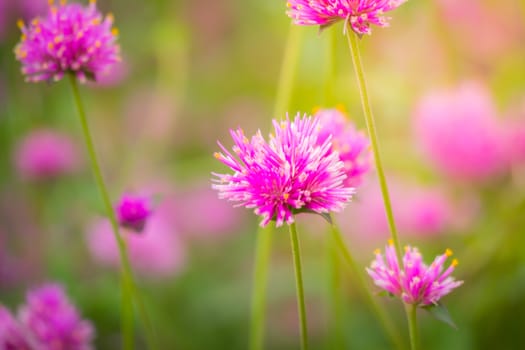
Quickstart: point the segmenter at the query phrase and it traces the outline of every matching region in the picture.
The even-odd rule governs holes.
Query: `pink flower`
[[[456,89],[445,91],[435,91],[424,96],[417,106],[415,112],[415,125],[416,139],[424,154],[435,167],[447,175],[460,180],[471,181],[483,181],[499,175],[506,169],[507,163],[504,138],[501,126],[497,122],[495,110],[491,96],[485,87],[477,83],[463,83]]]
[[[330,134],[332,137],[332,149],[338,152],[340,160],[344,163],[344,170],[347,176],[344,182],[345,186],[351,187],[355,187],[361,184],[364,176],[368,172],[371,167],[371,153],[369,149],[370,144],[368,139],[363,133],[356,130],[354,125],[351,121],[347,120],[347,116],[342,112],[336,109],[321,109],[314,114],[320,120],[321,128],[319,139],[320,143],[324,142]]]
[[[286,3],[288,8],[287,14],[293,21],[296,25],[318,25],[322,28],[329,26],[341,20],[345,20],[345,28],[348,23],[353,31],[360,35],[367,34],[371,34],[371,24],[381,27],[388,27],[388,19],[383,14],[396,8],[407,0],[290,0]]]
[[[176,232],[171,220],[171,213],[161,204],[150,216],[144,229],[139,235],[122,228],[121,233],[128,244],[128,248],[131,264],[137,272],[147,277],[167,277],[172,275],[183,267],[185,260],[185,250],[181,241]],[[118,248],[115,241],[109,220],[105,219],[97,221],[89,228],[87,238],[89,250],[96,261],[104,266],[118,267],[120,263]]]
[[[49,129],[39,129],[31,132],[22,139],[17,146],[15,154],[15,165],[18,172],[23,178],[34,180],[48,179],[75,172],[79,168],[80,162],[79,158],[79,153],[74,142],[70,139],[68,135]]]
[[[141,196],[134,196],[125,194],[121,198],[117,206],[117,219],[122,226],[138,232],[141,232],[144,228],[147,219],[151,214],[151,204],[149,199]]]
[[[276,226],[280,226],[285,222],[289,224],[294,221],[293,214],[301,210],[323,213],[341,210],[349,200],[354,190],[342,184],[346,177],[344,170],[344,163],[340,161],[338,153],[332,151],[332,145],[329,138],[321,144],[317,143],[321,126],[318,118],[306,117],[301,118],[298,113],[294,121],[287,120],[280,122],[273,120],[275,135],[271,134],[267,143],[259,130],[250,140],[245,137],[242,129],[232,130],[231,134],[235,143],[233,150],[238,159],[218,143],[224,153],[215,153],[215,157],[233,170],[234,174],[223,174],[213,173],[216,178],[212,187],[219,191],[219,197],[237,202],[241,206],[254,209],[255,214],[262,216],[261,226],[267,225],[271,219],[276,221]]]
[[[22,64],[22,71],[28,81],[58,81],[67,73],[73,73],[82,83],[87,79],[95,79],[110,66],[119,61],[119,47],[116,43],[117,29],[112,29],[113,15],[107,15],[104,19],[97,9],[95,0],[91,0],[87,8],[79,4],[67,4],[61,1],[57,6],[51,1],[47,17],[33,19],[27,27],[23,22],[18,22],[22,32],[21,42],[15,48],[16,57]]]
[[[0,305],[0,349],[5,350],[31,350],[35,349],[34,343],[30,339],[30,335],[16,319],[12,315],[8,309]]]
[[[49,284],[31,291],[27,294],[26,304],[19,310],[19,317],[21,324],[23,324],[39,345],[36,349],[49,350],[59,349],[78,350],[87,350],[92,349],[92,343],[94,336],[94,329],[90,322],[82,319],[75,308],[70,302],[64,292],[61,286],[53,284]]]
[[[436,257],[430,266],[425,265],[422,260],[422,257],[417,248],[405,247],[405,252],[401,267],[393,245],[391,241],[386,248],[384,257],[380,252],[379,249],[375,251],[376,258],[372,262],[370,268],[366,269],[374,284],[406,303],[421,306],[433,305],[438,303],[439,299],[448,294],[454,289],[463,284],[463,281],[457,281],[450,276],[458,262],[455,258],[449,267],[444,271],[444,264],[447,258],[453,254],[448,248],[445,253]]]

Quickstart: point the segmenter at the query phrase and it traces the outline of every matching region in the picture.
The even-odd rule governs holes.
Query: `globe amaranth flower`
[[[36,349],[35,344],[31,342],[29,334],[12,315],[8,309],[0,305],[0,349],[10,350],[8,349],[21,350],[31,350]]]
[[[233,170],[234,174],[223,174],[213,173],[216,178],[212,187],[219,191],[219,197],[240,203],[238,205],[254,209],[255,214],[262,216],[261,226],[267,225],[271,219],[276,221],[276,226],[280,226],[285,222],[289,224],[293,222],[293,213],[300,211],[312,211],[318,213],[324,213],[341,210],[350,199],[355,189],[344,185],[345,178],[344,165],[337,152],[333,151],[330,137],[320,144],[317,142],[321,128],[318,118],[298,116],[292,121],[288,119],[281,122],[273,121],[275,135],[271,134],[267,143],[259,130],[250,140],[246,138],[242,129],[232,130],[231,134],[234,141],[233,152],[237,158],[219,143],[223,153],[215,153],[215,157]]]
[[[366,270],[376,285],[391,294],[402,299],[405,303],[423,307],[437,304],[440,298],[446,295],[456,288],[463,284],[463,281],[457,281],[450,276],[458,262],[455,258],[446,270],[444,270],[444,264],[448,257],[453,254],[448,248],[445,253],[437,256],[433,262],[428,266],[423,263],[421,255],[417,248],[406,246],[401,267],[396,254],[395,248],[390,241],[385,250],[384,257],[379,250],[375,251],[376,258]]]
[[[120,60],[119,53],[119,47],[116,43],[117,32],[116,27],[112,29],[113,17],[110,13],[104,18],[97,9],[95,0],[91,0],[87,7],[75,3],[67,4],[65,0],[56,5],[51,0],[47,16],[43,18],[38,17],[32,20],[27,27],[22,21],[18,21],[22,32],[21,42],[15,48],[16,57],[22,64],[22,72],[28,81],[58,81],[67,73],[74,74],[82,83],[87,79],[96,79],[98,75]]]
[[[94,330],[90,322],[82,319],[75,308],[70,302],[64,292],[61,286],[54,284],[49,284],[33,290],[27,294],[26,303],[19,311],[19,317],[20,322],[32,336],[39,345],[36,349],[47,350],[59,349],[80,350],[87,350],[92,349],[92,342],[94,335]]]
[[[337,109],[320,109],[314,115],[319,118],[321,126],[319,141],[321,144],[330,134],[332,138],[332,146],[339,154],[340,159],[344,164],[344,170],[347,176],[344,183],[346,186],[355,187],[361,184],[364,176],[368,172],[371,167],[371,153],[369,149],[370,142],[366,136],[361,132],[357,131],[353,123],[347,119],[346,114]]]
[[[296,25],[318,25],[322,28],[327,27],[341,20],[345,20],[345,31],[347,24],[357,35],[371,34],[371,24],[381,27],[388,26],[387,18],[383,14],[394,9],[402,4],[407,0],[288,0],[287,5],[288,9],[286,13],[293,21]]]
[[[117,206],[117,218],[121,226],[128,228],[137,232],[141,232],[143,230],[147,220],[151,213],[151,206],[149,198],[146,198],[142,196],[134,196],[126,194],[122,196]]]

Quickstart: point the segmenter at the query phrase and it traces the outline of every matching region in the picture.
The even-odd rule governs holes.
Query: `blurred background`
[[[247,349],[254,250],[258,219],[249,211],[218,199],[210,184],[211,172],[226,170],[213,156],[219,141],[230,148],[229,128],[242,127],[249,136],[258,129],[268,133],[272,114],[283,53],[290,28],[285,1],[225,0],[162,1],[98,0],[101,12],[114,14],[124,60],[98,82],[86,84],[81,89],[107,183],[115,204],[124,192],[155,197],[155,213],[141,235],[129,232],[132,262],[163,349]],[[455,330],[421,312],[420,323],[424,349],[518,349],[525,341],[525,62],[525,3],[518,0],[409,1],[393,12],[389,28],[373,28],[373,35],[362,39],[363,58],[402,244],[418,245],[428,261],[450,247],[460,263],[454,274],[465,284],[443,300],[459,328]],[[13,310],[23,301],[26,289],[48,281],[61,282],[84,317],[92,321],[96,329],[96,349],[116,349],[120,343],[119,284],[116,254],[84,147],[68,82],[26,84],[12,50],[21,36],[15,20],[46,13],[47,0],[0,0],[0,302]],[[343,266],[339,278],[331,273],[326,225],[320,218],[304,215],[297,217],[302,244],[309,327],[313,349],[337,348],[333,344],[330,302],[334,277],[339,282],[346,349],[389,349],[389,342]],[[300,27],[301,41],[289,113],[313,113],[315,108],[343,108],[359,130],[365,127],[348,48],[341,22],[319,34],[317,27]],[[273,245],[268,292],[266,349],[298,348],[298,327],[292,259],[286,230],[277,230]],[[389,235],[373,169],[358,189],[355,200],[337,217],[349,245],[363,269],[372,261],[374,248],[383,248]],[[381,299],[406,337],[404,313],[398,301]],[[141,323],[136,321],[138,348],[145,348]],[[330,60],[331,44],[336,55]]]

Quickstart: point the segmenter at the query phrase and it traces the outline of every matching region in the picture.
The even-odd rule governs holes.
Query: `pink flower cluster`
[[[422,257],[417,248],[407,246],[403,257],[402,266],[397,258],[394,246],[391,241],[385,250],[385,255],[383,256],[378,248],[375,252],[376,258],[366,270],[373,281],[378,287],[399,298],[405,303],[420,306],[425,306],[437,304],[442,297],[448,294],[454,289],[463,284],[463,281],[456,281],[451,275],[458,263],[455,258],[449,267],[444,270],[444,264],[448,257],[452,255],[451,251],[447,249],[445,253],[437,256],[433,262],[428,266],[423,263]]]
[[[320,119],[321,129],[318,142],[323,143],[331,134],[332,140],[332,146],[333,150],[338,152],[340,160],[344,163],[344,170],[347,176],[344,182],[345,186],[352,187],[356,187],[362,183],[364,175],[370,170],[372,157],[369,147],[370,143],[368,139],[363,133],[356,130],[354,125],[351,121],[347,120],[347,116],[341,111],[337,109],[323,109],[316,111],[315,116]]]
[[[150,200],[142,196],[135,196],[127,194],[122,196],[117,206],[117,218],[121,226],[140,232],[143,230],[147,219],[151,214],[151,207]]]
[[[57,349],[80,350],[87,350],[92,349],[92,343],[94,336],[94,330],[90,322],[82,319],[73,305],[71,304],[61,286],[54,284],[49,284],[31,291],[27,295],[26,303],[20,309],[16,320],[8,310],[0,305],[0,349],[35,350],[52,350]]]
[[[322,28],[329,26],[341,20],[345,20],[345,28],[348,24],[352,30],[359,35],[371,34],[371,25],[376,25],[380,27],[388,26],[388,19],[383,14],[398,7],[407,0],[290,0],[286,3],[288,8],[287,14],[293,21],[296,25],[318,25]]]
[[[215,157],[233,170],[233,174],[212,173],[216,177],[213,188],[219,191],[219,197],[237,202],[246,207],[255,209],[255,214],[264,217],[260,225],[265,226],[272,220],[276,220],[276,226],[280,226],[285,222],[289,224],[293,222],[293,214],[301,209],[321,213],[341,210],[349,200],[354,191],[353,188],[345,186],[344,164],[339,158],[338,153],[332,150],[331,138],[327,138],[322,144],[317,143],[321,127],[319,118],[302,117],[298,114],[293,121],[287,119],[281,122],[273,121],[275,135],[270,135],[268,143],[263,137],[260,131],[249,140],[244,134],[243,129],[232,130],[231,134],[235,144],[233,150],[237,158],[219,143],[223,153],[215,153]]]
[[[21,42],[15,48],[16,57],[22,64],[22,72],[26,77],[28,81],[58,81],[67,73],[73,73],[82,83],[88,79],[95,79],[110,66],[120,60],[119,53],[119,47],[116,43],[117,29],[112,29],[113,15],[107,15],[104,19],[97,9],[95,0],[91,0],[87,8],[79,4],[67,4],[63,1],[56,5],[51,1],[47,17],[33,19],[27,27],[23,22],[18,22],[22,32]]]

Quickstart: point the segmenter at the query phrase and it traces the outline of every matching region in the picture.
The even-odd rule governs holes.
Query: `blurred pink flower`
[[[414,126],[418,145],[422,150],[426,158],[440,171],[453,178],[466,181],[483,181],[494,177],[500,174],[506,169],[507,161],[503,130],[496,118],[496,113],[490,93],[483,85],[473,82],[467,82],[454,89],[443,91],[434,91],[425,95],[418,104],[415,110]]]
[[[318,25],[322,28],[333,24],[344,19],[345,25],[349,24],[353,31],[360,35],[367,34],[371,34],[371,24],[381,27],[388,26],[388,18],[383,15],[403,4],[407,0],[288,0],[287,5],[288,9],[286,13],[293,21],[296,25]]]
[[[76,3],[67,4],[65,0],[57,4],[50,0],[48,15],[41,17],[36,17],[27,26],[20,20],[18,24],[22,32],[21,42],[15,47],[15,56],[22,64],[22,73],[26,76],[26,80],[34,82],[45,81],[58,81],[67,73],[74,74],[80,82],[84,82],[88,79],[95,79],[109,67],[120,60],[119,54],[120,49],[116,41],[118,30],[112,29],[113,21],[113,15],[103,17],[96,7],[96,2],[92,1],[86,6]]]
[[[10,311],[1,305],[0,306],[0,349],[5,350],[32,350],[36,349],[33,342],[29,338],[29,334],[22,326],[12,315]]]
[[[405,253],[401,264],[398,259],[392,241],[386,247],[384,257],[378,248],[375,252],[376,258],[366,270],[376,285],[406,303],[418,306],[425,306],[437,304],[442,297],[448,294],[454,289],[463,284],[463,281],[457,281],[450,276],[458,262],[455,258],[449,267],[444,271],[444,264],[447,258],[453,254],[448,248],[445,253],[437,256],[430,266],[425,265],[417,248],[409,246],[405,247]]]
[[[120,85],[127,78],[129,71],[126,61],[121,60],[110,66],[104,71],[100,73],[97,77],[96,81],[89,81],[87,84],[95,88],[98,87],[103,88],[112,87]]]
[[[35,289],[28,292],[26,300],[26,304],[22,306],[19,312],[19,320],[38,345],[33,349],[48,350],[62,349],[75,350],[89,350],[93,348],[92,343],[94,336],[94,329],[92,325],[89,321],[82,319],[75,307],[70,302],[61,286],[56,284],[49,284]]]
[[[139,234],[121,228],[121,233],[127,242],[131,264],[137,272],[146,277],[150,276],[165,277],[172,275],[181,269],[185,262],[185,250],[182,242],[176,231],[170,217],[171,211],[166,210],[161,204],[151,215],[143,231]],[[109,220],[103,219],[97,221],[88,229],[87,240],[90,251],[95,260],[101,264],[116,267],[120,264],[118,248],[115,241]]]
[[[347,176],[343,183],[347,186],[354,187],[358,186],[362,183],[364,175],[370,170],[371,166],[372,156],[369,148],[370,142],[364,133],[356,130],[354,124],[348,120],[346,114],[337,109],[321,109],[314,114],[320,120],[321,130],[318,137],[318,141],[321,145],[331,134],[332,138],[332,149],[338,152],[340,160],[344,163],[344,171]]]
[[[51,129],[38,129],[32,131],[21,140],[17,145],[14,159],[16,168],[20,176],[26,179],[38,180],[54,178],[58,176],[75,172],[80,166],[80,160],[79,153],[73,140],[67,135]]]
[[[436,235],[442,233],[453,225],[453,217],[454,209],[452,204],[445,194],[437,188],[423,187],[413,184],[403,183],[399,181],[389,181],[391,199],[398,230],[404,234],[422,237]],[[358,193],[358,197],[341,217],[343,226],[350,226],[353,233],[362,240],[373,241],[382,240],[388,237],[389,230],[380,189],[378,184],[375,182],[362,188]]]
[[[228,236],[237,231],[242,224],[244,216],[242,212],[234,208],[228,203],[218,198],[216,192],[208,186],[195,186],[181,194],[177,198],[175,211],[178,219],[177,226],[181,231],[181,233],[190,238],[200,238],[204,239]],[[204,221],[201,214],[206,212],[206,218]]]
[[[119,224],[126,228],[139,232],[142,232],[148,218],[151,214],[152,210],[151,205],[151,201],[148,197],[124,194],[117,205],[116,212]]]

